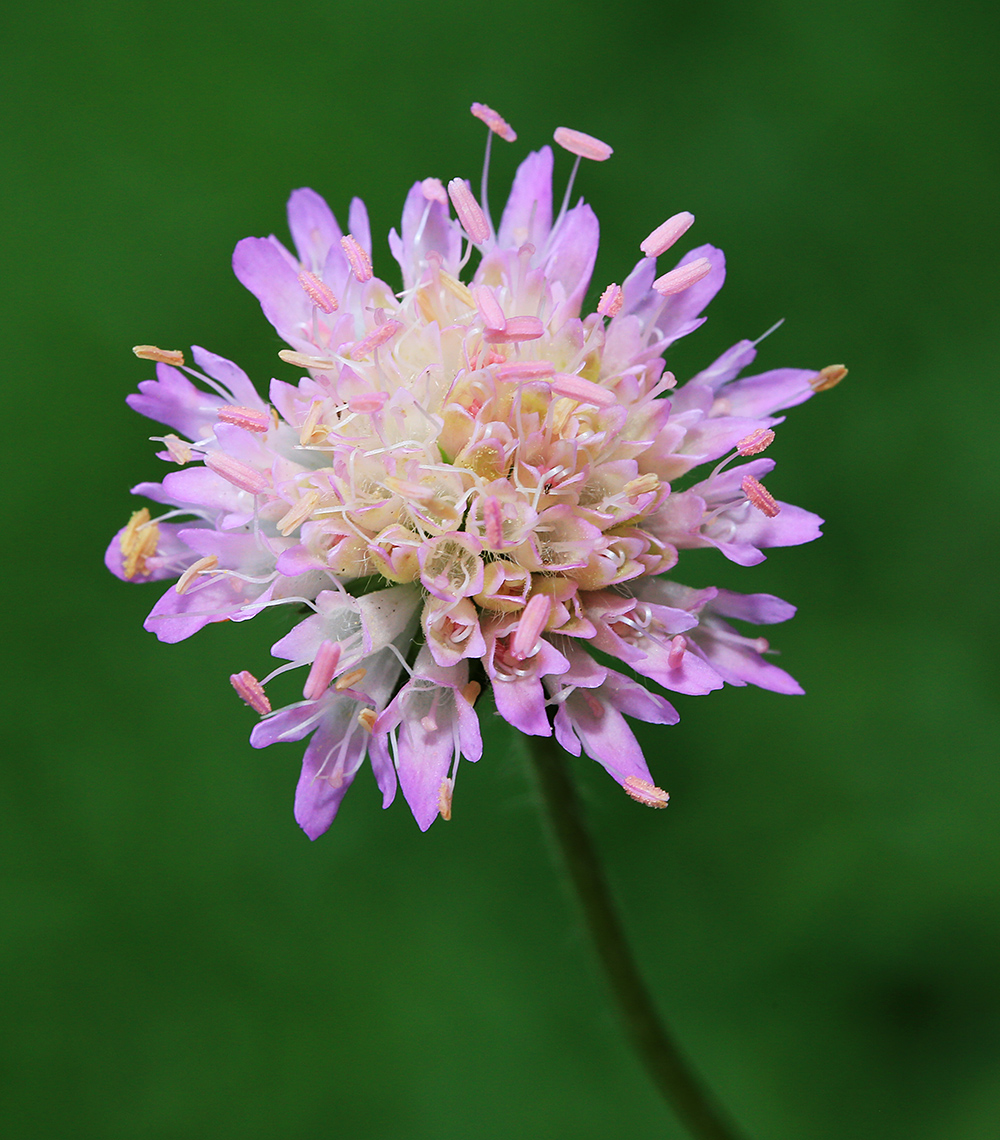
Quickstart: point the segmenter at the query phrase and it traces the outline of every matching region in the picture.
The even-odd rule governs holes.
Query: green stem
[[[658,1014],[632,954],[593,843],[584,824],[580,801],[568,770],[567,756],[553,738],[526,737],[539,786],[557,843],[563,855],[585,919],[627,1033],[658,1090],[696,1140],[740,1140],[740,1134],[726,1120],[669,1035]]]

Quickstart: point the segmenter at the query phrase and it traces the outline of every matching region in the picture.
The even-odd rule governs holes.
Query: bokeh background
[[[674,797],[667,813],[641,810],[586,760],[577,767],[590,818],[648,977],[679,1037],[750,1136],[775,1140],[993,1140],[1000,1135],[1000,851],[997,764],[997,255],[996,14],[971,0],[641,2],[613,11],[606,3],[380,4],[96,0],[85,6],[41,1],[0,15],[5,466],[5,757],[0,772],[3,1127],[12,1138],[227,1138],[680,1137],[623,1042],[547,845],[518,741],[497,728],[482,763],[462,768],[453,820],[421,836],[401,801],[382,814],[370,774],[362,773],[331,833],[310,845],[290,816],[300,747],[252,752],[245,739],[254,720],[228,687],[230,671],[265,670],[279,615],[161,647],[140,625],[159,588],[126,586],[103,571],[103,548],[134,506],[127,488],[160,472],[148,434],[123,397],[150,373],[130,345],[204,346],[237,360],[258,380],[296,375],[277,360],[278,339],[228,269],[232,245],[245,234],[283,233],[287,192],[310,184],[343,216],[354,193],[368,200],[382,274],[395,281],[384,238],[415,178],[479,174],[484,130],[466,112],[474,98],[498,107],[521,139],[496,150],[492,200],[500,202],[518,160],[565,124],[610,140],[617,153],[577,182],[603,222],[597,283],[622,279],[647,231],[680,208],[697,213],[696,239],[725,247],[731,275],[706,324],[669,358],[681,377],[785,317],[758,357],[762,367],[850,364],[849,380],[794,412],[776,444],[772,491],[826,516],[826,538],[743,572],[708,550],[683,558],[681,580],[778,593],[801,606],[797,619],[773,635],[806,698],[737,689],[677,702],[682,724],[644,737],[655,775]]]

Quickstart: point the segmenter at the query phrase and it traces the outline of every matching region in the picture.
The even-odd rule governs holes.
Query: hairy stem
[[[551,825],[621,1017],[626,1032],[658,1090],[696,1140],[741,1140],[740,1134],[727,1121],[670,1036],[655,1007],[632,954],[593,843],[584,824],[580,802],[567,766],[567,755],[552,738],[527,737],[530,755]]]

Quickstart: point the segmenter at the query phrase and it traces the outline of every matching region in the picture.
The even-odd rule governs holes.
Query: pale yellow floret
[[[123,574],[128,579],[147,573],[146,559],[155,555],[159,538],[159,529],[157,523],[152,521],[147,507],[133,512],[120,538],[120,547],[123,558]]]
[[[445,289],[471,309],[476,309],[476,302],[470,290],[460,281],[442,269],[439,273],[439,278]]]

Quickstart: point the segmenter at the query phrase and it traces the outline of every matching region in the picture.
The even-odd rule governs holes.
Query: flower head
[[[138,511],[107,550],[108,568],[130,581],[176,578],[145,623],[162,641],[175,642],[218,620],[246,621],[272,605],[305,607],[309,614],[272,648],[285,664],[260,682],[246,669],[232,677],[235,691],[264,718],[251,734],[254,747],[310,737],[296,799],[296,818],[313,839],[326,830],[367,755],[387,806],[400,785],[421,829],[450,811],[458,761],[479,759],[483,748],[475,700],[489,685],[498,714],[524,733],[556,737],[563,748],[592,756],[640,803],[665,804],[624,716],[669,725],[678,714],[635,675],[680,693],[704,694],[729,682],[797,693],[795,681],[764,659],[768,643],[741,635],[726,619],[768,623],[791,617],[792,607],[772,597],[690,589],[667,577],[684,549],[711,545],[740,565],[755,565],[769,547],[802,543],[820,534],[817,516],[775,500],[764,484],[778,413],[836,382],[835,370],[779,369],[740,378],[757,351],[744,340],[682,386],[665,369],[664,350],[698,327],[726,272],[721,250],[700,245],[659,277],[655,261],[695,220],[677,213],[641,242],[644,255],[621,285],[609,285],[592,313],[582,311],[598,247],[598,221],[588,205],[553,207],[553,152],[545,146],[523,160],[497,226],[489,213],[485,171],[479,200],[463,178],[414,184],[388,244],[402,272],[402,292],[376,276],[367,213],[359,199],[352,201],[346,235],[317,193],[297,189],[287,205],[294,253],[274,238],[246,238],[236,246],[233,268],[288,346],[280,355],[305,373],[296,385],[273,379],[265,401],[236,364],[195,347],[193,370],[180,354],[140,345],[137,354],[158,364],[129,404],[169,428],[158,456],[178,469],[133,491],[169,508],[157,519]],[[264,688],[276,673],[301,669],[303,699],[273,712]],[[555,140],[579,157],[604,160],[612,149],[588,135],[560,127]],[[517,137],[496,111],[476,103],[472,112],[508,142]],[[627,675],[592,657],[591,648],[622,662]]]

